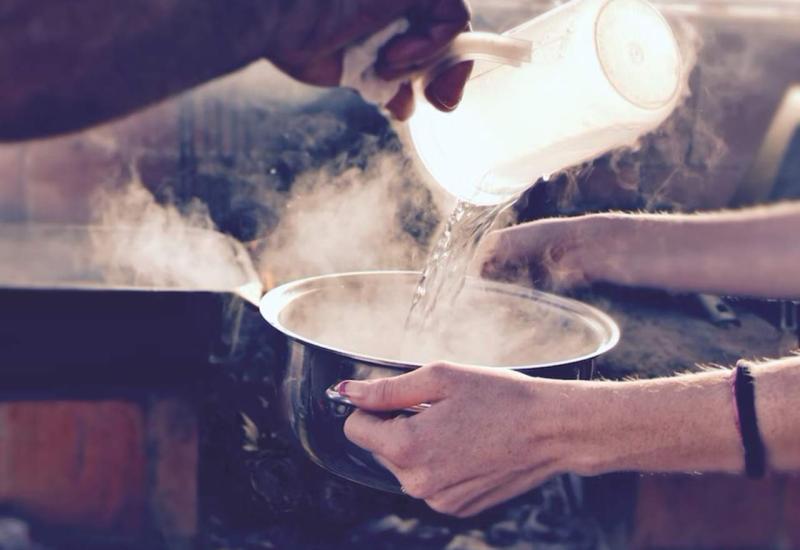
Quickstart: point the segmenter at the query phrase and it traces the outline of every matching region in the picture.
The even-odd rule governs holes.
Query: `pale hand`
[[[482,241],[472,262],[471,271],[486,278],[516,282],[528,278],[538,289],[557,290],[588,284],[594,276],[592,269],[601,262],[612,261],[612,248],[617,240],[610,232],[610,226],[599,216],[587,216],[576,218],[562,218],[548,219],[522,224],[491,233]]]
[[[394,378],[345,382],[338,387],[359,409],[346,420],[345,433],[350,440],[372,452],[397,478],[409,495],[424,500],[435,510],[460,517],[467,517],[521,494],[559,473],[570,472],[585,476],[617,471],[668,472],[743,472],[742,444],[735,425],[729,371],[720,370],[662,379],[619,382],[597,382],[550,380],[528,377],[510,370],[436,363]],[[785,389],[797,387],[800,376],[800,361],[795,357],[761,365],[754,372],[759,393],[758,416],[773,468],[796,471],[800,466],[797,432],[800,416],[791,405],[795,394]],[[386,418],[365,411],[393,411],[426,402],[432,407],[414,416]]]
[[[558,289],[595,282],[603,282],[626,286],[657,288],[677,292],[701,292],[714,294],[793,299],[800,296],[800,278],[795,275],[800,257],[800,239],[790,237],[800,231],[800,202],[789,202],[772,206],[720,212],[688,214],[634,214],[612,213],[541,220],[520,225],[491,234],[480,247],[472,268],[486,277],[512,280],[527,273],[539,288]]]
[[[583,386],[572,382],[535,380],[514,371],[436,363],[398,377],[367,381],[348,381],[339,387],[359,409],[349,417],[345,425],[345,433],[350,440],[369,451],[397,477],[408,495],[425,500],[433,510],[461,517],[470,516],[537,486],[550,477],[562,472],[595,473],[572,458],[587,456],[577,452],[579,416],[568,405],[582,402],[576,393],[583,393]],[[433,404],[429,409],[413,416],[382,417],[365,411],[394,411],[425,402]],[[570,414],[558,414],[559,409]]]

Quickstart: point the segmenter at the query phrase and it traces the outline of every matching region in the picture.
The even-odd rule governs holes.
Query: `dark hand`
[[[346,48],[399,18],[406,17],[411,25],[408,31],[390,40],[381,50],[376,65],[377,75],[388,80],[400,79],[415,72],[445,49],[455,36],[469,28],[470,12],[464,0],[297,0],[290,2],[280,2],[279,14],[271,19],[275,22],[267,57],[279,68],[296,79],[313,85],[334,86],[340,83],[343,55]],[[445,72],[429,84],[425,92],[428,101],[442,111],[452,111],[461,99],[463,88],[471,69],[471,63],[462,63]],[[414,98],[410,85],[404,85],[387,106],[397,119],[405,120],[413,113]]]

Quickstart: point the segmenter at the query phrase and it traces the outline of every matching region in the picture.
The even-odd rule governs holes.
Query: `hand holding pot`
[[[559,381],[528,377],[505,369],[467,367],[438,363],[392,378],[367,381],[346,381],[340,389],[361,409],[348,417],[344,432],[355,443],[367,449],[398,478],[407,494],[424,500],[435,510],[464,518],[520,494],[561,472],[594,475],[614,471],[671,472],[743,472],[742,439],[736,426],[730,372],[722,369],[669,378],[620,382]],[[796,387],[800,379],[800,359],[794,357],[763,363],[752,370],[759,397],[757,413],[771,467],[779,471],[797,471],[800,465],[796,428],[800,419],[787,387]],[[394,411],[423,402],[431,403],[430,408],[414,416],[386,418],[365,411]]]
[[[346,381],[338,389],[360,408],[349,417],[345,425],[345,433],[350,440],[374,453],[375,457],[397,477],[408,495],[425,500],[435,510],[461,517],[470,516],[537,486],[550,477],[562,472],[591,473],[580,460],[588,455],[580,452],[580,418],[571,405],[584,402],[575,394],[584,392],[580,383],[535,379],[509,370],[460,366],[444,363],[436,363],[397,377],[366,381]],[[413,416],[382,417],[365,411],[392,411],[423,403],[431,403],[431,408]]]

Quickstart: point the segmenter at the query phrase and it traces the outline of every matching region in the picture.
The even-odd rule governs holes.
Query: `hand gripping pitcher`
[[[516,196],[538,180],[621,147],[634,145],[638,138],[662,124],[678,103],[682,66],[678,44],[668,23],[654,7],[644,0],[573,0],[501,35],[468,32],[456,38],[451,48],[417,86],[454,64],[471,58],[495,62],[476,67],[466,86],[461,104],[453,113],[442,113],[422,101],[407,127],[413,146],[432,179],[447,191],[462,200],[479,205],[499,204]]]

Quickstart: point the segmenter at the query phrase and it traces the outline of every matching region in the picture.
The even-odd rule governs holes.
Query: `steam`
[[[368,136],[353,142],[353,149],[328,159],[334,144],[347,137],[348,122],[324,111],[311,113],[294,112],[274,124],[281,127],[269,135],[253,134],[256,146],[284,147],[280,160],[294,178],[290,191],[264,190],[250,197],[270,207],[279,221],[252,243],[260,276],[279,282],[310,276],[359,270],[421,269],[439,224],[444,202],[414,177],[412,167],[392,137]],[[48,234],[65,251],[85,246],[91,253],[40,265],[43,278],[55,276],[48,266],[59,264],[65,282],[82,278],[110,286],[231,290],[254,278],[240,248],[218,234],[207,207],[198,200],[179,207],[158,202],[133,169],[130,181],[120,188],[105,187],[93,197],[94,224],[87,237]],[[686,209],[716,206],[715,189],[705,184],[729,153],[720,130],[721,121],[728,116],[724,103],[740,97],[740,89],[728,84],[734,75],[746,75],[752,85],[767,74],[762,55],[751,38],[743,38],[721,62],[711,54],[733,47],[703,38],[694,24],[674,20],[685,64],[681,104],[671,118],[655,132],[642,139],[635,150],[612,153],[606,162],[619,187],[646,197],[640,206],[649,209]],[[495,314],[484,303],[471,308],[459,305],[452,317],[454,322],[418,343],[408,359],[448,359],[489,364],[502,364],[507,358],[485,355],[500,342],[511,342],[517,331],[531,342],[530,326],[542,327],[546,316],[526,327],[518,323],[527,317],[514,308]],[[353,348],[366,347],[400,335],[414,289],[410,286],[395,297],[367,294],[317,305],[306,320],[321,338]],[[306,101],[320,95],[257,65],[232,78],[217,82],[191,95],[193,99],[257,103],[303,94]],[[568,184],[560,195],[561,209],[580,208],[581,182],[597,173],[585,167],[566,172]],[[39,248],[52,258],[62,258],[51,249]],[[260,176],[271,182],[266,169]],[[324,334],[325,326],[336,333]],[[104,145],[118,147],[113,140]]]
[[[647,198],[645,210],[681,210],[685,207],[691,207],[689,197],[681,196],[674,191],[684,182],[691,181],[695,187],[702,184],[703,179],[722,161],[727,151],[727,146],[709,121],[698,115],[698,99],[703,97],[703,90],[697,90],[696,74],[703,69],[698,64],[698,57],[703,48],[703,37],[694,25],[685,20],[676,20],[671,23],[678,36],[685,67],[680,101],[676,110],[661,128],[643,140],[641,151],[646,158],[658,160],[664,173],[657,177],[646,178],[642,158],[636,160],[641,184],[640,190]],[[617,170],[619,158],[613,158],[611,167]],[[653,186],[648,180],[658,183]]]
[[[341,278],[333,285],[318,285],[306,287],[317,292],[300,292],[280,318],[289,330],[311,340],[339,350],[380,359],[388,359],[414,365],[440,360],[486,366],[522,366],[575,359],[597,352],[611,335],[609,329],[547,299],[515,290],[471,280],[450,312],[447,323],[440,323],[432,330],[409,334],[404,329],[405,318],[417,279],[415,275],[404,276],[383,273],[364,276]]]
[[[272,276],[280,282],[306,276],[365,270],[397,270],[418,269],[425,257],[429,240],[439,221],[433,197],[427,189],[408,175],[410,168],[407,160],[397,151],[381,152],[368,148],[359,161],[343,168],[332,163],[302,175],[294,183],[291,196],[274,231],[267,239],[259,263],[259,270]]]
[[[659,208],[670,202],[666,197],[674,179],[685,175],[690,169],[686,162],[686,151],[691,149],[689,143],[698,129],[705,134],[706,152],[705,163],[716,164],[722,159],[726,146],[708,126],[696,120],[695,105],[690,101],[693,95],[692,78],[696,71],[699,53],[702,49],[703,39],[695,25],[685,20],[670,20],[681,53],[682,65],[676,108],[666,121],[653,131],[642,136],[633,146],[613,151],[601,159],[565,170],[549,180],[559,187],[557,203],[560,212],[573,212],[594,195],[605,193],[614,196],[635,194],[647,197],[644,204],[636,204],[641,208]],[[647,173],[648,165],[655,160],[664,173],[658,174]]]
[[[796,29],[790,32],[778,20],[769,25],[738,23],[731,29],[728,21],[711,17],[691,17],[670,15],[670,22],[678,37],[686,67],[682,100],[673,115],[656,131],[644,137],[634,150],[616,152],[582,172],[576,171],[567,178],[558,194],[559,212],[578,212],[582,209],[597,210],[607,208],[643,209],[650,211],[687,211],[717,209],[730,206],[751,164],[773,110],[789,83],[800,77],[800,58],[785,52],[796,50]]]
[[[137,287],[174,288],[197,290],[231,291],[243,285],[257,281],[241,248],[237,248],[231,240],[216,232],[205,205],[195,200],[179,211],[175,205],[157,203],[153,195],[145,187],[134,169],[132,180],[120,189],[103,188],[93,196],[94,225],[89,230],[90,242],[96,265],[101,266],[106,284]]]
[[[345,298],[333,296],[292,312],[295,331],[329,345],[365,354],[414,362],[444,359],[486,365],[509,365],[563,359],[564,350],[592,347],[591,338],[584,335],[570,341],[570,335],[580,335],[573,325],[568,330],[539,303],[536,316],[528,316],[524,310],[532,305],[523,299],[516,299],[517,306],[501,307],[497,295],[472,289],[468,296],[461,296],[448,308],[446,322],[439,318],[424,331],[406,332],[404,325],[414,285],[407,285],[407,292],[385,287],[373,292],[361,291]],[[305,176],[295,184],[292,197],[277,229],[267,241],[265,259],[260,263],[262,270],[270,270],[281,280],[313,275],[372,269],[417,268],[427,247],[398,226],[398,206],[403,196],[396,191],[406,168],[401,156],[394,154],[379,154],[369,157],[365,165],[336,172],[326,167]],[[685,70],[681,76],[680,103],[690,97],[690,73],[695,64],[700,37],[691,27],[683,25],[679,31]],[[655,147],[665,155],[671,155],[671,139],[651,145],[642,140],[642,146]],[[612,155],[611,166],[616,172],[625,166],[624,155],[619,152]],[[447,251],[442,257],[472,252],[468,249]],[[568,172],[576,181],[580,168]],[[461,280],[449,280],[446,284],[460,286]],[[539,344],[536,336],[543,336]]]

